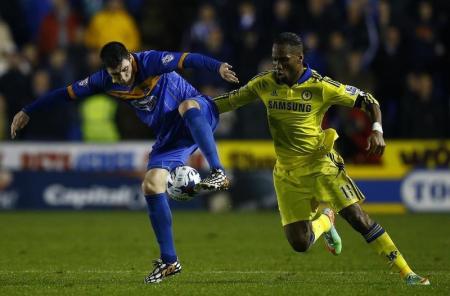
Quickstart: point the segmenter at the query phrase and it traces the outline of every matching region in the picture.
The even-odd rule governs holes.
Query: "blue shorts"
[[[174,122],[174,126],[177,130],[173,133],[171,133],[171,137],[163,142],[158,142],[153,146],[149,156],[149,161],[147,166],[147,170],[154,168],[163,168],[170,171],[179,166],[185,165],[189,157],[198,147],[191,135],[189,129],[185,124],[184,119],[179,115],[176,120],[180,122]],[[205,117],[214,132],[218,124],[219,120],[219,114],[216,106],[210,98],[206,96],[196,96],[198,97],[191,98],[199,103],[201,112]]]

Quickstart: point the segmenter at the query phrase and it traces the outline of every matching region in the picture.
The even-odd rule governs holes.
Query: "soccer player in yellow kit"
[[[232,110],[259,99],[266,105],[268,121],[274,143],[277,159],[273,174],[280,214],[286,237],[293,249],[298,252],[306,252],[323,233],[328,250],[337,256],[341,251],[342,245],[341,240],[334,226],[334,211],[338,212],[353,228],[361,234],[370,246],[396,270],[408,285],[430,285],[429,280],[414,273],[383,227],[371,219],[359,206],[365,197],[345,172],[342,157],[332,148],[338,136],[335,130],[331,129],[322,130],[321,125],[324,114],[331,105],[339,105],[360,108],[367,112],[373,123],[373,130],[368,139],[368,152],[380,155],[384,152],[385,145],[381,123],[381,112],[378,103],[371,94],[362,91],[355,87],[337,82],[327,77],[323,77],[304,63],[303,46],[301,38],[293,33],[286,32],[280,34],[274,41],[272,52],[274,70],[259,74],[244,86],[214,99],[220,113]],[[321,215],[317,215],[319,202],[327,202],[332,209],[326,208]]]

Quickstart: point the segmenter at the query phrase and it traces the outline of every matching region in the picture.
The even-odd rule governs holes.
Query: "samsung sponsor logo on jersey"
[[[446,170],[438,171],[424,171],[415,171],[405,178],[401,186],[401,195],[402,199],[408,208],[414,211],[450,211],[450,171]]]
[[[268,104],[268,108],[270,109],[281,110],[293,111],[298,112],[311,112],[311,105],[302,103],[290,102],[279,100],[269,100]]]
[[[144,200],[141,196],[141,190],[140,186],[127,186],[123,185],[119,187],[114,188],[103,186],[94,186],[87,188],[72,188],[57,184],[52,184],[46,188],[43,194],[44,200],[47,205],[59,207],[63,206],[77,209],[81,209],[85,207],[127,207],[131,209],[142,208],[144,204]]]

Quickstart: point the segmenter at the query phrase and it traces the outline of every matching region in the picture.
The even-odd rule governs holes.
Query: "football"
[[[172,171],[169,175],[168,180],[167,192],[172,199],[179,201],[186,201],[190,200],[194,197],[196,193],[194,190],[195,185],[199,183],[201,179],[200,175],[197,170],[191,167],[187,166],[179,166]]]

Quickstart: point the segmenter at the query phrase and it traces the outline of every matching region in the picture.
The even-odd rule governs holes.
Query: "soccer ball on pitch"
[[[196,193],[194,190],[195,185],[199,183],[201,180],[200,174],[194,168],[187,166],[179,166],[172,171],[169,175],[168,180],[167,192],[172,199],[179,201],[186,201],[190,200],[194,197]]]

